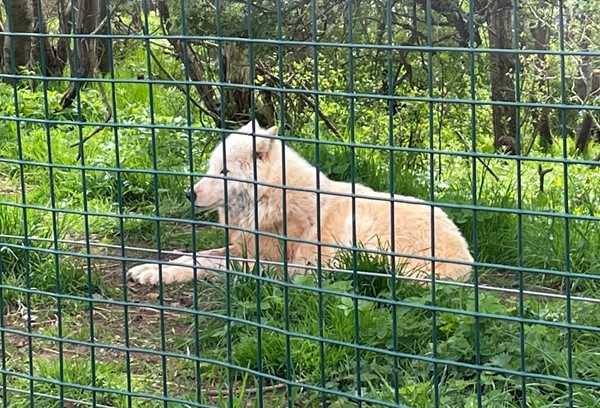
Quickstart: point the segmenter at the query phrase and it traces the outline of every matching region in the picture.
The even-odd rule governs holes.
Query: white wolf
[[[405,202],[394,202],[394,223],[391,219],[390,195],[375,191],[363,185],[355,184],[355,202],[353,215],[352,184],[334,181],[319,173],[320,211],[317,212],[317,170],[287,145],[282,153],[282,142],[277,138],[278,127],[263,129],[255,122],[251,122],[226,138],[225,145],[226,167],[223,160],[223,147],[220,143],[211,154],[207,176],[201,179],[187,195],[201,210],[218,208],[220,223],[224,225],[226,209],[228,213],[230,256],[247,259],[251,268],[256,257],[256,231],[258,231],[258,257],[260,261],[282,262],[281,239],[274,235],[282,236],[285,217],[287,245],[287,262],[297,266],[289,269],[290,275],[306,270],[307,265],[316,265],[319,242],[323,263],[333,260],[341,245],[351,250],[354,237],[361,250],[369,250],[381,253],[383,247],[390,251],[392,235],[396,262],[401,265],[405,275],[409,272],[420,278],[430,278],[434,256],[436,277],[465,281],[469,279],[473,260],[466,241],[456,226],[440,208],[433,209],[434,255],[431,250],[431,206],[415,198],[396,195],[395,198]],[[192,256],[183,256],[162,267],[162,283],[191,281],[194,276]],[[203,277],[208,270],[225,270],[225,247],[196,253],[197,278]],[[129,278],[143,284],[157,284],[159,279],[158,264],[148,263],[133,267],[128,272]],[[284,159],[285,163],[285,208],[282,188]],[[225,210],[225,182],[227,187],[227,207]],[[234,179],[225,181],[224,176]]]

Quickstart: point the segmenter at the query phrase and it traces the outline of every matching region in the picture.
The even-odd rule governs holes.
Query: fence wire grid
[[[600,398],[600,314],[599,285],[600,129],[597,112],[600,100],[598,1],[468,0],[463,1],[233,0],[4,0],[0,9],[0,329],[1,407],[596,407]]]

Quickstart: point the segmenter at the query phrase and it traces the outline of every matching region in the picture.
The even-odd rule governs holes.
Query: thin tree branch
[[[316,109],[316,104],[310,97],[303,93],[298,93],[298,95],[302,100],[308,104],[313,106],[313,109],[317,110],[319,116],[324,122],[327,127],[335,134],[338,139],[343,139],[340,133],[333,123],[329,118],[320,108]],[[261,65],[262,66],[256,67],[260,69],[261,73],[265,79],[269,79],[271,83],[275,86],[279,85],[278,81],[275,79],[265,66]],[[283,81],[283,85],[288,88],[291,88],[291,85],[285,81]],[[305,90],[309,90],[308,89],[304,87]]]
[[[112,107],[109,102],[107,94],[104,88],[103,83],[99,82],[98,83],[99,88],[102,95],[102,100],[106,108],[106,113],[103,120],[103,124],[98,126],[87,136],[78,142],[72,144],[70,147],[80,147],[78,155],[76,160],[80,160],[83,149],[83,145],[94,136],[106,127],[106,123],[112,118]]]
[[[165,75],[171,80],[175,82],[175,87],[179,90],[187,95],[186,91],[182,85],[178,83],[176,79],[170,74],[158,59],[153,51],[150,48],[150,55],[152,59],[155,63],[159,70],[161,72]],[[217,121],[221,120],[219,116],[203,107],[200,103],[190,97],[189,99],[191,103],[199,109],[203,113],[211,117],[213,120]]]
[[[486,169],[494,178],[497,182],[499,182],[499,178],[489,166],[483,161],[481,157],[476,157],[477,159]],[[466,141],[463,137],[463,136],[459,131],[455,130],[455,132],[454,132],[457,136],[463,143],[466,149],[470,150]]]

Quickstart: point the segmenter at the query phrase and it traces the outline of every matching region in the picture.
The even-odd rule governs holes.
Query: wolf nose
[[[195,196],[195,192],[192,191],[188,191],[186,194],[187,199],[191,201],[195,201],[196,195]]]

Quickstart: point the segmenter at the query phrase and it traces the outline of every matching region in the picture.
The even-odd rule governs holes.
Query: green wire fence
[[[213,407],[595,407],[600,399],[599,247],[600,161],[598,17],[600,2],[505,0],[434,1],[348,0],[238,1],[4,0],[0,12],[0,263],[0,366],[2,407]],[[387,195],[390,211],[388,226],[403,216],[394,204],[415,196],[429,206],[431,256],[396,252],[393,227],[389,249],[361,248],[356,205],[363,197],[359,183]],[[257,133],[276,125],[279,134],[267,136],[291,148],[315,168],[315,185],[299,187],[287,183],[295,177],[289,150],[282,149],[281,183],[210,172],[209,158],[240,152],[227,149],[228,136],[250,122],[253,150],[247,172],[258,172]],[[283,216],[276,232],[264,230],[260,203],[252,202],[253,228],[244,227],[230,214],[239,199],[228,186],[250,181],[254,198],[266,188],[278,189],[283,214],[297,214],[297,193],[315,193],[315,207],[300,212],[315,215],[315,239],[293,238],[300,219]],[[473,273],[463,282],[435,274],[440,227],[433,214],[436,207],[447,213],[468,242]],[[333,193],[352,202],[351,247],[324,242],[329,231],[321,225],[325,179],[350,182],[349,191]],[[213,256],[203,251],[234,245],[242,232],[251,234],[255,267],[245,268],[246,259],[228,250],[215,255],[217,267],[193,268],[194,278],[181,283],[161,283],[184,253],[196,264]],[[195,207],[186,196],[200,179],[223,178],[223,218]],[[311,273],[294,275],[292,244],[314,244],[318,249],[315,264],[303,266]],[[429,284],[407,275],[396,261],[401,257],[433,264]],[[146,262],[157,265],[157,286],[131,281],[131,269]],[[267,237],[282,243],[280,263],[260,256],[270,250]],[[340,250],[334,266],[328,263],[324,247]]]

